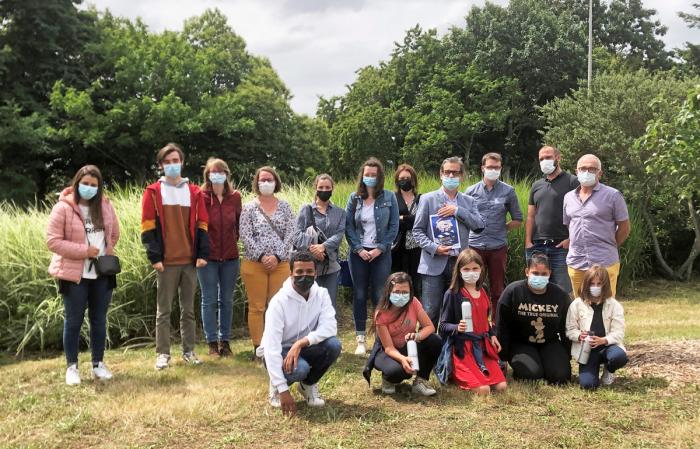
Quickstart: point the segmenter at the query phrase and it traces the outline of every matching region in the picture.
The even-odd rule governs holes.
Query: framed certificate
[[[459,231],[456,216],[442,217],[436,214],[434,215],[430,215],[430,226],[433,240],[436,244],[450,247],[452,249],[461,250],[461,245]]]

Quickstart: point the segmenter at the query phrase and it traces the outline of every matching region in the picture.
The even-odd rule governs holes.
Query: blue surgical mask
[[[166,177],[175,178],[180,177],[181,173],[182,164],[178,163],[173,163],[175,164],[171,164],[163,165],[163,170]]]
[[[226,182],[227,176],[225,173],[213,172],[209,174],[209,179],[212,184],[223,184]]]
[[[377,183],[377,177],[373,177],[363,176],[363,183],[368,187],[372,187],[370,188],[376,187]]]
[[[91,186],[83,184],[79,184],[78,189],[79,194],[81,198],[86,200],[90,200],[95,197],[98,192],[98,187]]]
[[[547,285],[549,281],[549,276],[529,275],[528,279],[528,283],[532,288],[536,290],[540,290],[544,289]]]
[[[447,177],[449,176],[443,176],[442,179],[442,184],[445,189],[450,190],[454,190],[458,188],[460,184],[460,182],[459,178]]]
[[[404,307],[409,301],[410,299],[410,294],[408,293],[390,293],[389,299],[392,304],[397,307],[400,308]]]

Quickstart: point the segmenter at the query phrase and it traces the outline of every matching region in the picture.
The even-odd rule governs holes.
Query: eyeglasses
[[[578,167],[577,170],[579,172],[587,172],[593,174],[595,174],[600,170],[596,167]]]
[[[458,171],[446,170],[442,172],[443,174],[444,175],[450,177],[457,177],[461,175],[462,173],[461,169],[460,171]]]

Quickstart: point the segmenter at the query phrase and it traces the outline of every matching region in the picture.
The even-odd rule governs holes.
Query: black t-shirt
[[[593,314],[590,331],[592,331],[596,337],[604,337],[606,334],[604,326],[603,318],[602,314],[603,304],[601,303],[599,304],[592,304]]]
[[[570,301],[568,294],[555,284],[549,283],[544,293],[539,295],[532,292],[527,285],[527,280],[521,280],[509,284],[505,289],[498,302],[497,325],[497,335],[502,347],[501,358],[509,361],[511,357],[510,350],[511,342],[538,345],[555,341],[560,341],[565,345],[570,344],[565,336],[566,326],[566,317]]]
[[[563,240],[569,237],[568,229],[563,223],[563,203],[565,194],[579,186],[579,182],[576,176],[562,171],[555,179],[550,181],[545,177],[536,181],[533,185],[530,192],[528,204],[536,207],[536,212],[532,240],[539,240],[550,239],[559,240]]]

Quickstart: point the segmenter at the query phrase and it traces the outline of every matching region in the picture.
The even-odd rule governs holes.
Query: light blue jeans
[[[231,333],[234,293],[239,275],[240,265],[239,259],[220,262],[211,261],[204,267],[198,268],[197,272],[201,293],[201,313],[204,333],[207,342],[230,341]]]

